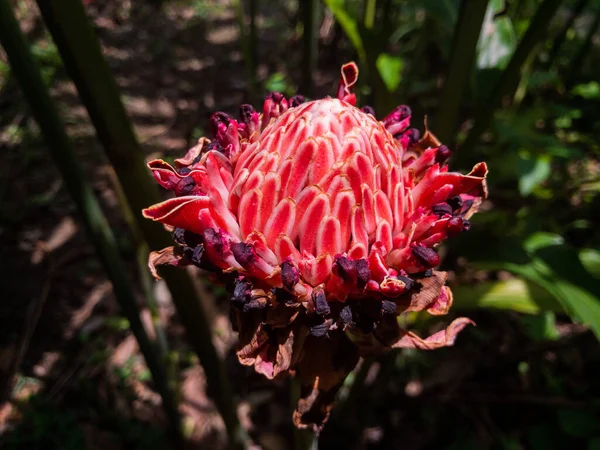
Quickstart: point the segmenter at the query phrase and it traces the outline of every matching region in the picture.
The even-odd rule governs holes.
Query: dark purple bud
[[[437,149],[435,157],[435,161],[440,164],[444,162],[450,157],[451,153],[448,147],[444,145],[442,145]]]
[[[262,309],[266,308],[267,304],[265,302],[261,302],[257,299],[252,299],[244,304],[243,303],[242,311],[244,312],[248,312],[252,310],[261,309]]]
[[[357,279],[358,284],[360,287],[364,287],[371,277],[370,268],[369,270],[368,261],[363,258],[356,261]]]
[[[215,140],[212,140],[211,142],[206,145],[206,149],[205,152],[213,151],[217,151],[220,153],[224,153],[224,150],[222,144]]]
[[[283,94],[282,94],[278,92],[271,92],[266,96],[266,100],[271,100],[277,103],[281,102],[284,98]]]
[[[240,116],[242,120],[242,122],[247,123],[251,121],[252,120],[252,116],[255,111],[252,105],[246,104],[242,104],[240,107]]]
[[[187,167],[181,167],[178,171],[179,174],[182,175],[186,175],[190,173],[191,171],[191,169]]]
[[[413,280],[410,278],[405,276],[399,275],[397,278],[405,284],[405,291],[407,291],[411,290],[414,285],[414,280]]]
[[[433,276],[433,270],[431,269],[425,270],[427,271],[422,272],[421,276],[424,278],[428,278],[432,276]]]
[[[323,337],[328,336],[328,332],[330,327],[330,324],[326,321],[323,322],[323,323],[315,325],[311,327],[310,328],[310,334],[315,337]]]
[[[463,219],[463,231],[469,231],[471,227],[471,224],[469,220],[465,219]]]
[[[392,135],[395,135],[399,133],[403,132],[407,129],[410,124],[410,117],[412,113],[409,107],[405,105],[401,105],[396,108],[382,120],[383,124]]]
[[[392,301],[388,300],[383,300],[381,306],[381,313],[384,315],[395,314],[396,312],[396,303]]]
[[[366,105],[361,108],[362,113],[363,112],[371,115],[376,118],[375,111],[371,106],[367,105]]]
[[[288,304],[294,303],[298,301],[297,300],[296,296],[289,292],[283,289],[279,288],[275,288],[273,292],[274,292],[276,300],[281,303]]]
[[[203,266],[202,261],[202,257],[204,253],[204,246],[201,244],[194,247],[194,248],[190,258],[191,262],[196,266],[202,268]]]
[[[461,197],[459,196],[455,196],[446,201],[451,207],[453,210],[457,210],[458,209],[462,206],[463,202]]]
[[[216,137],[223,134],[226,130],[232,118],[227,114],[223,112],[216,112],[211,115],[210,119],[210,123],[212,135]]]
[[[350,305],[345,305],[340,312],[340,317],[343,322],[344,323],[349,325],[353,323],[353,314]]]
[[[289,101],[289,106],[291,107],[295,107],[305,102],[305,97],[302,95],[295,95],[291,97]]]
[[[173,232],[172,233],[172,237],[174,241],[178,244],[182,246],[186,246],[185,236],[185,232],[187,231],[182,228],[175,228]]]
[[[187,176],[179,181],[175,189],[175,191],[177,196],[184,196],[192,194],[193,191],[196,186],[196,182],[193,177]]]
[[[335,274],[342,278],[345,282],[350,283],[354,283],[357,278],[357,274],[356,261],[351,259],[344,256],[337,256],[334,262],[333,270]]]
[[[421,246],[417,246],[412,248],[412,254],[423,266],[428,267],[433,267],[439,265],[440,259],[438,253],[434,249],[427,247]]]
[[[231,300],[236,307],[241,308],[243,305],[251,300],[251,292],[253,287],[251,282],[240,278],[235,279],[235,284]]]
[[[462,218],[458,216],[454,216],[449,220],[447,224],[446,231],[449,236],[454,236],[459,234],[463,231],[464,225],[463,219]]]
[[[452,207],[447,203],[441,203],[434,205],[432,208],[432,212],[438,216],[442,216],[447,214],[451,215],[452,213]]]
[[[205,244],[214,248],[218,252],[222,252],[223,248],[223,244],[222,235],[213,228],[206,228],[203,233],[203,239]]]
[[[253,249],[251,245],[241,242],[240,243],[236,243],[231,246],[232,252],[236,260],[244,267],[249,266],[253,261],[255,257]]]
[[[295,285],[299,282],[299,274],[297,269],[288,261],[284,261],[281,265],[281,273],[282,281],[284,285],[288,290],[292,290]]]
[[[327,315],[331,312],[330,307],[326,299],[325,293],[321,289],[314,294],[313,292],[313,300],[315,304],[316,313],[319,315]]]

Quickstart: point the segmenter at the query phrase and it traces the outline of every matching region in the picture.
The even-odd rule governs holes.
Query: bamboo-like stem
[[[481,135],[486,131],[492,121],[494,113],[501,104],[502,100],[506,95],[510,95],[511,91],[518,82],[522,66],[533,49],[544,37],[549,24],[562,0],[544,0],[537,10],[528,28],[520,42],[508,65],[502,73],[493,90],[481,109],[477,112],[475,122],[459,152],[455,161],[459,166],[463,163],[469,162],[472,156],[472,152]]]
[[[547,61],[545,65],[548,69],[552,68],[565,41],[568,31],[585,8],[589,2],[589,0],[579,0],[571,12],[563,27],[557,35],[549,52]]]
[[[169,388],[166,374],[153,345],[143,327],[125,266],[119,254],[117,245],[109,224],[105,217],[81,167],[64,127],[43,80],[38,66],[20,29],[8,0],[0,0],[0,42],[5,50],[14,75],[18,82],[37,122],[51,154],[61,174],[66,187],[76,204],[86,229],[107,274],[112,283],[115,295],[128,321],[149,369],[152,374],[155,385],[162,398],[164,408],[170,423],[170,427],[174,435],[181,441],[179,413],[173,394]]]
[[[97,38],[80,0],[37,0],[38,6],[61,55],[67,71],[75,83],[81,98],[90,116],[131,208],[134,213],[135,222],[150,247],[159,249],[173,244],[171,240],[160,224],[143,219],[140,210],[161,200],[158,191],[145,166],[144,157],[120,98],[119,89],[103,55]],[[245,446],[245,434],[239,423],[231,389],[225,367],[212,342],[211,325],[191,279],[184,270],[165,270],[163,275],[172,295],[173,301],[192,347],[197,354],[206,374],[209,392],[213,397],[226,426],[231,445],[240,448]]]
[[[303,23],[303,69],[302,92],[308,96],[314,96],[314,74],[316,70],[317,63],[318,39],[318,30],[319,10],[320,4],[318,0],[305,0],[298,3],[301,11]]]
[[[257,5],[255,0],[250,0],[250,24],[248,28],[246,25],[246,17],[242,0],[235,0],[234,5],[240,37],[240,44],[246,68],[249,95],[251,103],[255,100],[256,92],[256,73],[257,65],[256,53],[257,47],[256,16]]]
[[[468,84],[476,54],[476,47],[487,8],[488,0],[462,0],[458,20],[456,25],[452,42],[449,67],[441,98],[441,102],[437,116],[434,120],[436,135],[443,142],[450,143],[452,139],[459,120],[461,101],[465,88]]]
[[[366,29],[372,29],[374,25],[376,12],[377,8],[377,0],[366,0],[365,10],[364,25]]]

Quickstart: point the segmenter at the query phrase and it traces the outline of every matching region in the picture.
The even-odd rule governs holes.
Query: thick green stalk
[[[377,8],[377,0],[366,0],[365,10],[364,25],[366,29],[372,29],[374,25],[376,12]]]
[[[305,0],[300,2],[299,7],[302,13],[303,27],[303,82],[302,91],[308,96],[314,95],[314,74],[316,70],[317,62],[318,36],[318,23],[320,2],[317,0]]]
[[[552,68],[561,48],[565,41],[567,34],[569,30],[573,25],[578,16],[580,15],[589,2],[589,0],[579,0],[578,2],[572,10],[565,24],[556,37],[550,50],[548,55],[548,59],[545,65],[548,69]]]
[[[441,98],[441,102],[437,116],[434,121],[436,136],[443,142],[450,143],[453,138],[458,122],[460,113],[461,101],[465,88],[468,84],[476,54],[476,47],[487,8],[488,0],[462,0],[458,21],[455,27],[450,56],[450,64]]]
[[[161,200],[156,186],[145,166],[144,156],[135,136],[130,122],[120,98],[119,89],[102,53],[100,45],[80,0],[37,0],[44,20],[56,44],[68,72],[75,84],[96,129],[99,138],[114,169],[134,215],[136,224],[151,248],[160,249],[173,243],[160,224],[142,218],[140,210]],[[191,279],[186,272],[179,270],[165,270],[163,275],[170,291],[179,316],[191,345],[198,356],[206,374],[209,391],[213,397],[226,425],[232,444],[242,448],[242,431],[238,420],[232,392],[224,365],[212,343],[211,325]]]
[[[517,85],[523,65],[531,52],[539,42],[543,40],[549,24],[562,0],[544,0],[537,10],[530,24],[505,70],[504,70],[489,97],[483,104],[484,106],[477,112],[475,122],[459,152],[455,161],[459,165],[469,161],[472,157],[472,152],[480,137],[488,129],[496,110],[501,104],[503,98]]]
[[[76,204],[89,236],[113,286],[116,297],[124,313],[137,340],[160,395],[173,432],[180,437],[179,422],[179,415],[173,394],[168,387],[167,376],[151,342],[143,327],[132,289],[127,276],[127,270],[120,256],[114,236],[82,169],[60,118],[42,78],[40,70],[33,57],[7,0],[0,0],[0,42],[5,50],[14,75],[18,82],[46,141],[49,150],[61,174],[66,187]]]

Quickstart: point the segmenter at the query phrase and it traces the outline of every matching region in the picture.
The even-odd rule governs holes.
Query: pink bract
[[[156,277],[156,264],[194,265],[216,273],[221,281],[231,283],[236,325],[240,333],[239,360],[269,378],[296,371],[304,388],[294,419],[296,425],[320,428],[327,418],[337,389],[361,357],[394,348],[432,349],[453,344],[458,332],[472,321],[463,317],[454,320],[448,328],[424,339],[399,327],[397,317],[404,312],[424,310],[434,315],[446,314],[452,303],[452,292],[445,285],[446,273],[431,270],[440,263],[435,247],[442,241],[471,227],[468,220],[486,195],[486,164],[479,162],[467,176],[449,171],[445,163],[451,152],[427,130],[421,138],[419,131],[410,127],[410,108],[401,105],[379,122],[370,108],[355,108],[356,99],[351,90],[359,74],[355,63],[344,64],[337,97],[305,102],[301,95],[288,99],[274,92],[267,97],[261,115],[249,105],[242,105],[239,121],[221,112],[212,115],[213,140],[204,138],[173,166],[159,159],[148,164],[159,184],[175,193],[175,197],[144,210],[144,216],[172,227],[177,245],[151,254],[150,267]]]

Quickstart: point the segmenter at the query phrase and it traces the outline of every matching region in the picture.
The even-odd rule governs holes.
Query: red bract
[[[371,108],[356,109],[352,88],[359,72],[354,62],[343,66],[337,97],[305,102],[301,95],[287,99],[277,92],[269,95],[260,114],[247,104],[241,107],[240,121],[220,112],[211,117],[213,140],[202,138],[174,167],[159,159],[148,164],[159,184],[175,193],[175,197],[143,211],[145,216],[173,228],[177,247],[153,253],[150,264],[154,274],[156,264],[194,264],[233,282],[232,300],[240,333],[239,360],[270,378],[296,370],[305,388],[293,421],[299,426],[313,425],[318,429],[326,420],[336,391],[360,357],[393,348],[431,349],[453,344],[457,333],[471,321],[465,318],[456,319],[447,329],[424,339],[399,327],[397,317],[404,312],[424,310],[434,315],[446,314],[452,303],[452,292],[445,286],[446,273],[433,271],[440,259],[434,247],[448,237],[469,229],[469,219],[485,195],[486,164],[480,163],[467,175],[450,172],[444,164],[451,152],[427,130],[422,137],[417,129],[409,129],[411,110],[403,105],[378,122]]]

